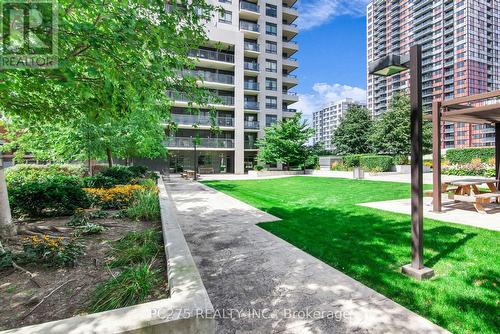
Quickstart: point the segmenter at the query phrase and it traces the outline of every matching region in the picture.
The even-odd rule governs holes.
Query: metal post
[[[499,180],[500,178],[500,123],[495,123],[495,154],[496,168],[496,172],[497,180]],[[498,182],[497,185],[497,189],[500,189],[500,182]]]
[[[197,150],[197,144],[195,140],[194,143],[194,176],[194,180],[196,181],[198,178],[197,173],[198,175],[198,167]]]
[[[432,102],[432,115],[433,131],[432,135],[433,151],[433,212],[441,212],[442,208],[442,200],[441,177],[441,111],[441,102]]]
[[[433,271],[423,266],[423,170],[422,143],[423,133],[422,126],[423,122],[422,105],[422,69],[421,62],[422,54],[420,45],[413,45],[410,50],[410,93],[411,115],[411,213],[412,235],[412,261],[410,265],[403,266],[402,271],[405,273],[418,279],[424,279],[433,276]]]

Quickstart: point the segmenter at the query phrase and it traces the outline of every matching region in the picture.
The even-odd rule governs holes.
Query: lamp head
[[[387,77],[399,73],[408,69],[409,61],[409,55],[403,55],[403,56],[391,54],[378,59],[369,63],[369,74],[378,76],[382,76]]]

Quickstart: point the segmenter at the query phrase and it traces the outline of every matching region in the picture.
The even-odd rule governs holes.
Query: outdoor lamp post
[[[426,268],[423,263],[423,175],[422,140],[423,136],[422,131],[423,116],[422,109],[422,69],[421,62],[422,54],[420,45],[415,45],[410,48],[410,55],[389,55],[369,63],[369,74],[379,76],[388,77],[406,70],[410,70],[411,134],[411,211],[412,233],[412,263],[401,267],[402,272],[419,280],[431,278],[435,273],[431,268]]]

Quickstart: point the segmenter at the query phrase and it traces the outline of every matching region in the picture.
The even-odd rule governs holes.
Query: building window
[[[277,72],[277,61],[268,59],[266,59],[266,72],[278,73]]]
[[[266,108],[271,109],[277,109],[277,97],[270,96],[266,96]]]
[[[266,33],[267,35],[271,35],[276,36],[277,34],[277,25],[273,23],[266,22]]]
[[[277,54],[277,43],[275,42],[270,41],[266,41],[266,52],[272,54]]]
[[[231,4],[232,2],[232,0],[219,0],[220,3],[224,3]]]
[[[270,4],[266,4],[266,15],[272,17],[277,17],[277,6]]]
[[[277,91],[277,79],[273,78],[266,78],[266,90]]]
[[[232,12],[230,11],[222,10],[219,14],[219,22],[224,23],[231,24],[232,22]]]
[[[266,115],[266,127],[268,127],[272,126],[272,125],[277,123],[277,115]]]

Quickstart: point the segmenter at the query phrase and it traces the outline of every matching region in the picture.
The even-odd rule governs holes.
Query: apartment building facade
[[[430,112],[432,101],[456,98],[500,89],[500,0],[371,0],[367,7],[367,62],[375,60],[388,54],[406,54],[412,44],[422,44],[423,86],[423,98],[424,112]],[[443,127],[443,148],[456,148],[490,146],[494,144],[494,131],[491,126],[459,123],[445,123]],[[386,110],[392,94],[408,89],[408,72],[386,78],[367,75],[367,105],[375,118]]]
[[[211,0],[214,4],[223,8],[223,12],[217,14],[212,22],[207,23],[207,32],[210,42],[198,49],[192,50],[189,55],[196,59],[197,65],[193,74],[203,78],[203,85],[220,98],[212,105],[216,110],[215,121],[219,128],[218,132],[211,131],[212,118],[208,110],[203,110],[197,115],[190,114],[187,109],[189,98],[176,92],[168,92],[173,101],[172,119],[178,126],[177,132],[168,134],[166,143],[169,153],[169,166],[174,169],[194,169],[195,161],[193,138],[199,137],[196,149],[198,166],[200,173],[242,173],[254,167],[257,153],[256,140],[264,134],[264,128],[286,118],[293,117],[295,110],[288,106],[298,101],[298,96],[291,89],[298,84],[297,77],[292,73],[298,66],[298,60],[292,57],[299,49],[294,37],[299,33],[295,22],[299,14],[294,6],[296,0],[251,0],[247,1],[227,0]]]
[[[366,103],[356,101],[350,98],[344,99],[332,102],[324,106],[320,110],[313,112],[313,116],[312,127],[314,128],[315,132],[313,139],[314,144],[321,143],[325,150],[332,151],[333,147],[331,143],[333,133],[340,123],[341,120],[350,106],[355,105],[366,106]]]

